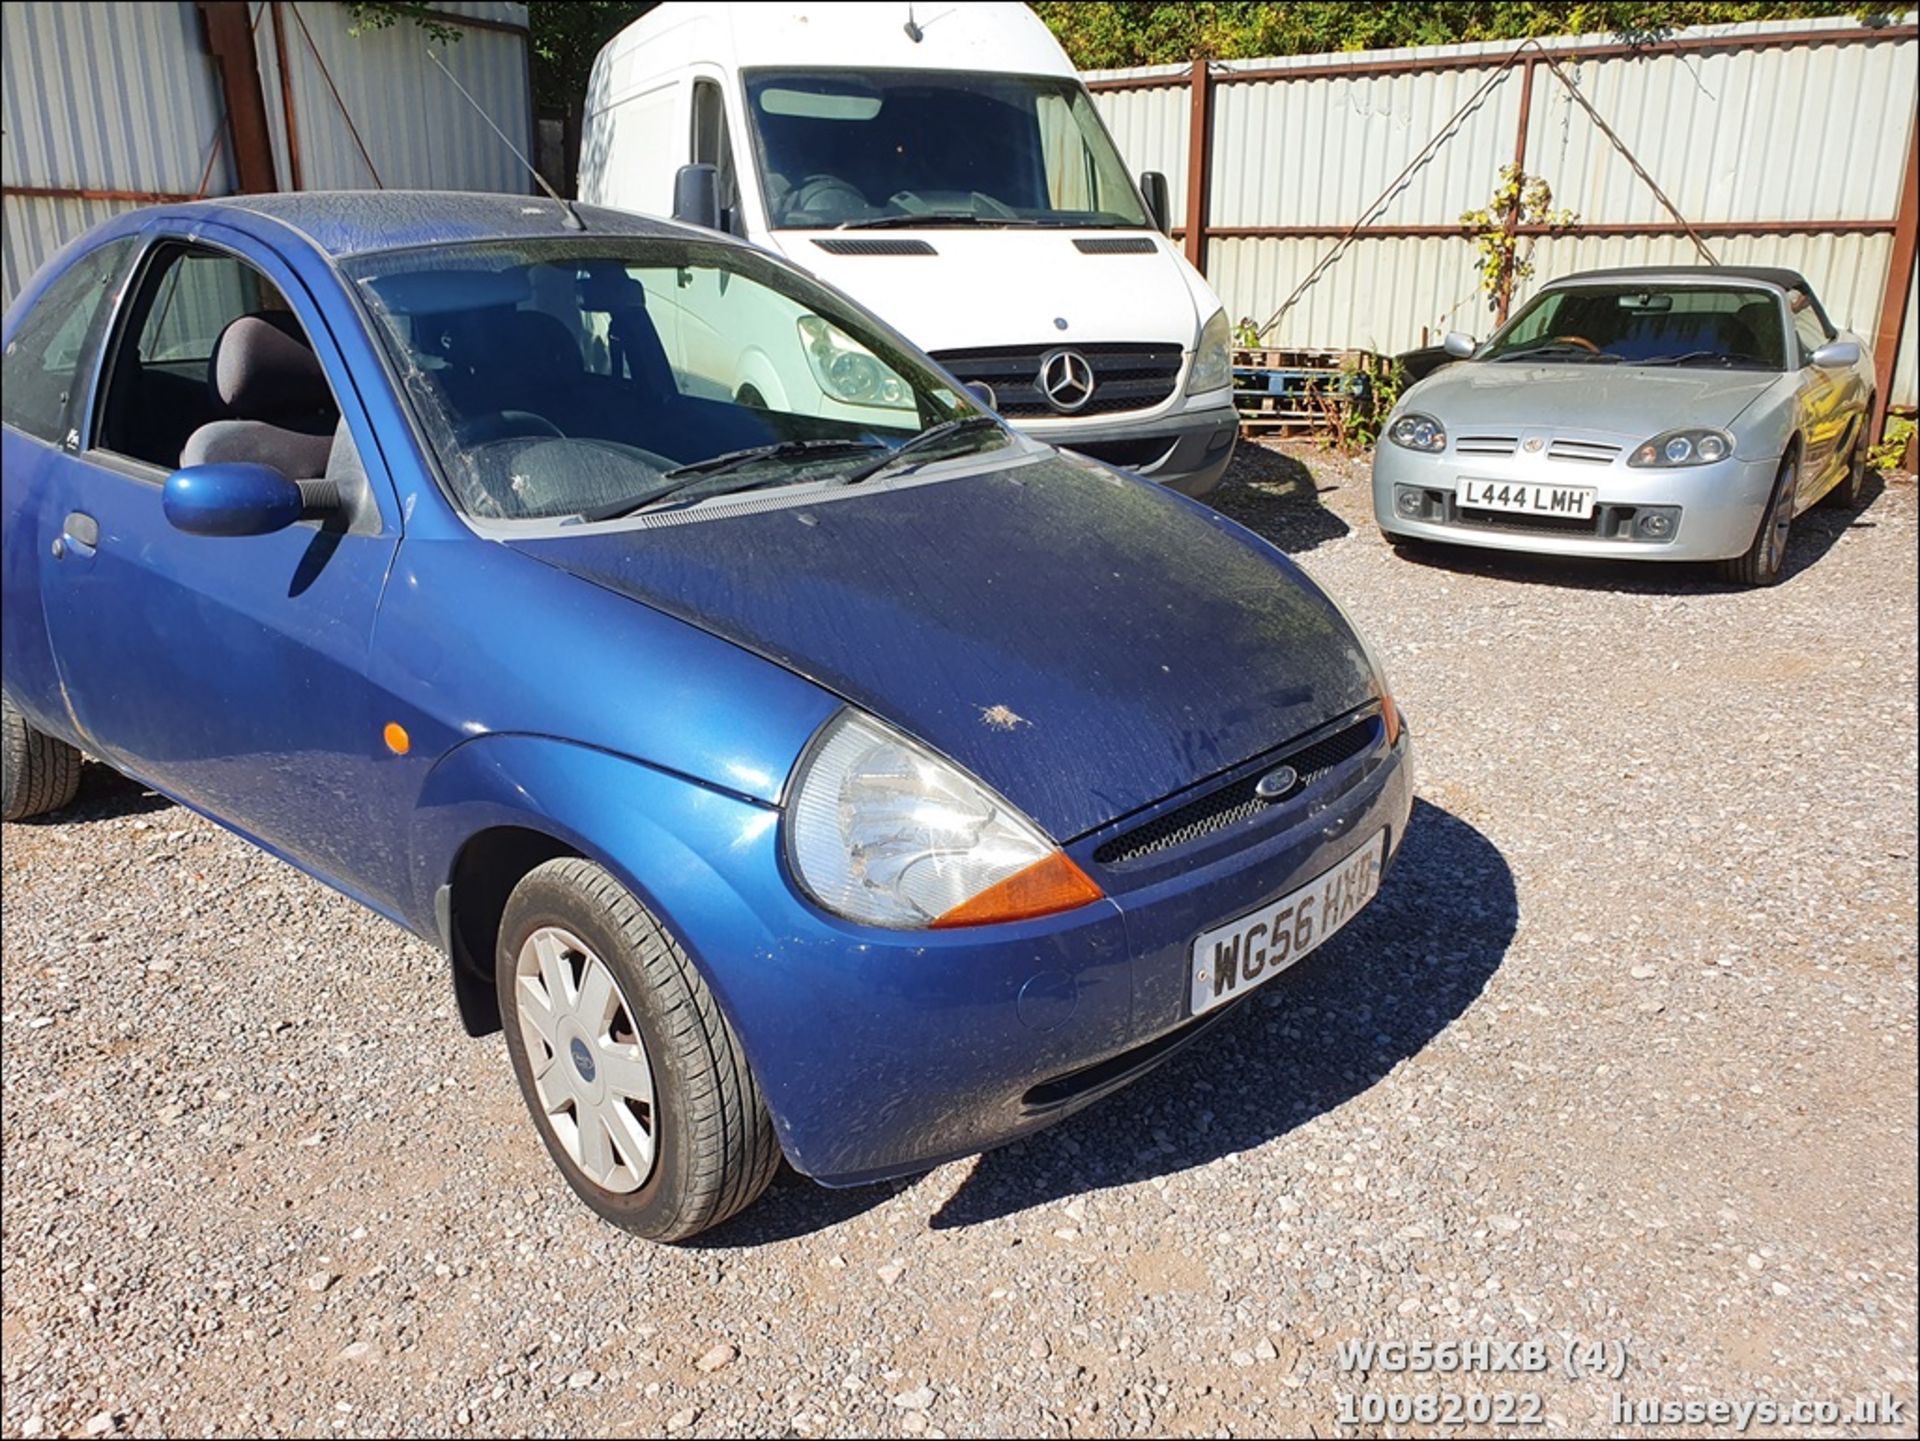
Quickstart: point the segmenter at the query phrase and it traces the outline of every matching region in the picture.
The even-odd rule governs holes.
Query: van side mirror
[[[176,471],[165,481],[162,498],[163,511],[169,523],[182,532],[204,536],[251,536],[277,532],[301,520],[308,508],[299,485],[274,467],[256,463],[222,462],[187,467]]]
[[[1165,174],[1148,170],[1139,176],[1140,187],[1150,220],[1156,228],[1164,234],[1171,234],[1171,223],[1168,184]]]
[[[1809,357],[1809,364],[1819,369],[1848,369],[1859,365],[1862,357],[1861,348],[1858,342],[1849,340],[1834,340],[1816,349]]]
[[[1442,343],[1442,348],[1448,355],[1461,359],[1470,358],[1477,348],[1477,342],[1473,336],[1460,331],[1451,331],[1446,334]]]
[[[713,230],[721,229],[718,176],[717,166],[705,163],[682,165],[675,174],[673,206],[673,220]]]

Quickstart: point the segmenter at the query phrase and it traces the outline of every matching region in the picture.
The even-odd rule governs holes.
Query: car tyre
[[[1867,419],[1864,415],[1857,427],[1849,453],[1846,472],[1824,498],[1827,503],[1836,508],[1848,511],[1857,511],[1865,497],[1868,463]],[[1873,411],[1869,400],[1868,415]]]
[[[1754,587],[1772,586],[1781,579],[1790,539],[1797,488],[1798,460],[1790,455],[1783,463],[1767,506],[1758,524],[1753,542],[1743,555],[1721,563],[1723,576],[1733,583]]]
[[[77,748],[30,725],[9,698],[0,693],[0,818],[9,823],[56,811],[70,804],[77,794],[81,782],[82,754]]]
[[[496,960],[496,985],[506,1043],[517,1081],[546,1147],[574,1192],[603,1219],[651,1240],[682,1241],[733,1216],[757,1198],[770,1182],[781,1155],[767,1110],[738,1039],[686,953],[643,905],[600,865],[565,857],[535,867],[513,890],[502,918]]]

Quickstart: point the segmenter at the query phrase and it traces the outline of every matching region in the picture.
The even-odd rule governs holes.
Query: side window
[[[1830,338],[1808,296],[1799,290],[1789,290],[1787,294],[1800,351],[1800,364],[1805,365],[1813,352],[1826,344]]]
[[[716,165],[719,197],[724,222],[731,230],[730,215],[738,206],[738,189],[727,126],[723,95],[719,84],[711,79],[697,79],[693,82],[691,156],[692,163]]]
[[[254,460],[276,466],[298,480],[321,476],[339,414],[311,346],[285,298],[270,279],[237,255],[177,244],[155,253],[130,303],[108,383],[97,444],[103,449],[168,469],[209,460]],[[257,322],[245,328],[234,325],[247,317]]]
[[[137,241],[127,238],[106,243],[76,260],[44,293],[20,325],[12,342],[6,346],[0,384],[0,421],[37,438],[58,444],[66,437],[68,405],[84,359],[110,307],[115,282],[123,272]]]

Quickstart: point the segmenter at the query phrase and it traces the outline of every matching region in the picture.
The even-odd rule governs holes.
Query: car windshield
[[[776,229],[930,225],[1144,227],[1149,223],[1122,161],[1084,89],[1074,79],[913,71],[753,71],[746,74],[749,109],[771,223]]]
[[[1536,297],[1488,342],[1479,359],[1562,364],[1607,364],[1784,369],[1787,350],[1779,296],[1761,288],[1665,286],[1645,287],[1575,285],[1551,289]]]
[[[383,337],[456,500],[474,516],[493,519],[608,519],[656,504],[690,504],[712,494],[813,480],[850,479],[933,428],[984,414],[921,356],[843,300],[758,251],[721,242],[586,237],[385,252],[356,258],[344,267],[381,323]],[[1005,431],[990,423],[954,426],[914,446],[914,461],[1008,444]]]

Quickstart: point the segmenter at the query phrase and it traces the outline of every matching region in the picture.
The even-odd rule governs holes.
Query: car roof
[[[319,250],[336,259],[378,251],[499,240],[614,235],[659,238],[732,239],[717,233],[635,213],[583,205],[573,207],[586,231],[570,226],[563,205],[545,196],[442,191],[357,190],[245,194],[154,208],[147,216],[229,218],[235,209],[275,221],[298,231]]]
[[[1658,278],[1664,280],[1715,283],[1757,282],[1784,290],[1797,289],[1808,295],[1812,294],[1811,286],[1799,272],[1785,268],[1740,266],[1686,266],[1665,265],[1615,268],[1582,272],[1561,277],[1551,281],[1543,288],[1558,288],[1573,285]]]

